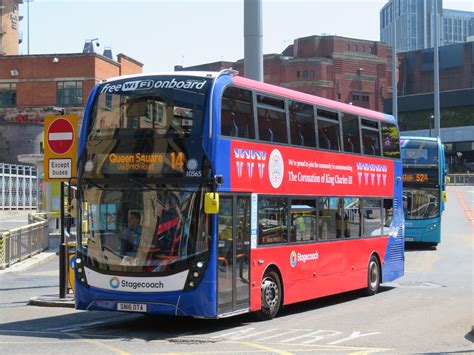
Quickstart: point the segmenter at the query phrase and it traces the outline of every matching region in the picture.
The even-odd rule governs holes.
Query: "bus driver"
[[[128,218],[128,226],[121,231],[119,235],[119,239],[121,240],[121,246],[122,254],[134,254],[137,252],[140,241],[141,231],[140,221],[141,217],[139,212],[134,211],[130,211]]]

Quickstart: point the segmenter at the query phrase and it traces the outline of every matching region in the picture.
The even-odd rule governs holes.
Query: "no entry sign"
[[[59,116],[53,116],[45,117],[44,124],[44,177],[46,181],[67,181],[76,176],[77,138],[77,115],[63,115]]]
[[[53,153],[60,155],[67,153],[73,145],[75,136],[75,132],[74,128],[70,122],[64,118],[60,117],[53,121],[49,127],[47,134],[47,143]]]

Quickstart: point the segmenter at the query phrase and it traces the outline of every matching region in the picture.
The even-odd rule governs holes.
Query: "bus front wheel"
[[[261,310],[257,314],[258,319],[263,320],[269,320],[275,317],[279,310],[281,305],[282,299],[282,288],[280,279],[277,273],[272,270],[268,270],[270,271],[266,271],[262,279],[261,286]]]
[[[378,292],[380,285],[380,266],[377,257],[374,255],[372,255],[369,262],[368,267],[367,286],[365,290],[365,294],[368,296],[374,295]]]

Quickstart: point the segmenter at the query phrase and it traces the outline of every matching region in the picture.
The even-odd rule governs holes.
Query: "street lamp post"
[[[435,116],[433,114],[428,117],[429,131],[429,137],[432,137],[431,131],[432,129],[432,122],[434,122],[434,120]]]
[[[458,168],[458,172],[461,172],[462,161],[461,159],[463,154],[462,152],[458,152],[456,153],[458,160],[457,158]]]

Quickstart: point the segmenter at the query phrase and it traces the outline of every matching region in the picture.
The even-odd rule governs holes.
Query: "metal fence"
[[[37,179],[37,172],[35,167],[14,164],[0,163],[0,209],[6,210],[17,209],[35,209],[37,205],[38,188]]]
[[[448,184],[451,185],[473,185],[474,187],[474,174],[448,174]]]
[[[22,227],[16,228],[6,231],[0,233],[0,269],[5,269],[15,263],[30,257],[48,248],[48,244],[49,230],[47,221],[41,221]]]

